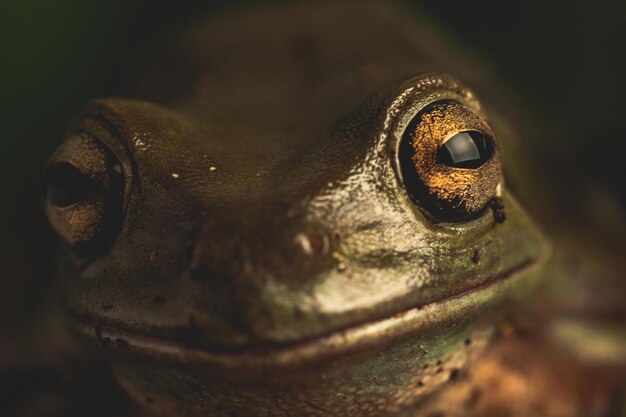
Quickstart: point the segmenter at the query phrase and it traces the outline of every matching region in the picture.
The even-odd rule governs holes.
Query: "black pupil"
[[[445,142],[438,152],[438,156],[439,162],[448,166],[456,168],[478,168],[489,160],[492,152],[492,145],[490,139],[480,132],[474,131],[461,132],[456,134]]]
[[[69,163],[57,163],[48,168],[45,175],[46,185],[46,197],[50,204],[61,208],[66,207],[84,200],[88,196],[92,189],[92,184],[88,177],[77,168]]]

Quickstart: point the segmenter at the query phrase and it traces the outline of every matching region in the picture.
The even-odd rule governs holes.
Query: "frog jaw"
[[[361,324],[316,338],[280,345],[247,348],[233,352],[215,352],[186,345],[178,342],[141,335],[88,321],[83,318],[77,318],[78,327],[82,333],[98,340],[105,348],[122,353],[145,355],[163,360],[221,368],[231,371],[239,369],[260,370],[270,362],[273,366],[297,366],[318,361],[327,361],[353,352],[379,348],[438,327],[446,327],[468,322],[469,317],[477,318],[495,310],[505,303],[518,302],[527,298],[539,281],[546,254],[517,266],[485,283],[458,294],[417,307],[399,312],[389,317]]]
[[[122,384],[136,401],[161,412],[168,410],[171,415],[177,415],[181,409],[190,415],[218,415],[226,403],[238,414],[255,413],[262,407],[272,414],[289,410],[294,413],[330,408],[340,416],[356,411],[365,416],[394,413],[415,403],[438,389],[472,362],[488,345],[495,317],[492,313],[507,304],[526,298],[540,278],[542,258],[517,267],[483,285],[453,296],[401,312],[390,317],[362,324],[313,339],[279,346],[261,347],[228,352],[213,352],[170,341],[134,334],[87,322],[78,325],[81,332],[105,346],[112,359],[113,368]],[[337,396],[337,392],[350,393],[344,396]]]

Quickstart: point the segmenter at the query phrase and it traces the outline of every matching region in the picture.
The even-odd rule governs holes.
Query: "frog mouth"
[[[175,341],[136,333],[100,324],[82,317],[75,317],[79,332],[93,339],[97,339],[103,347],[114,353],[154,358],[158,360],[182,364],[207,366],[225,371],[264,369],[268,366],[294,366],[328,360],[343,355],[375,349],[380,350],[381,346],[389,346],[414,335],[419,335],[435,326],[454,326],[458,324],[469,323],[488,311],[519,297],[522,292],[531,291],[538,279],[542,255],[514,267],[486,282],[463,292],[394,314],[388,317],[363,323],[311,339],[278,345],[253,347],[231,352],[218,352],[191,346]]]

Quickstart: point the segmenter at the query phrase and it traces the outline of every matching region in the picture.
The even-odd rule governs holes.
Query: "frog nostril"
[[[63,162],[52,165],[46,170],[45,177],[45,192],[46,198],[51,205],[59,208],[63,208],[83,201],[93,190],[93,185],[88,176],[71,164]]]
[[[306,255],[313,256],[321,256],[325,255],[329,252],[330,244],[330,240],[327,234],[323,233],[314,232],[310,233],[300,233],[296,235],[294,239],[296,243]]]

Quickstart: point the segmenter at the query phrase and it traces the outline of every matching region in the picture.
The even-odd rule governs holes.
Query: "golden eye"
[[[413,201],[436,219],[442,221],[457,221],[471,219],[481,214],[495,196],[501,173],[500,152],[494,135],[488,124],[481,116],[462,104],[450,101],[436,102],[422,110],[409,124],[402,137],[399,156],[402,174],[406,188]]]
[[[121,224],[123,208],[124,174],[120,163],[113,153],[98,140],[87,134],[75,134],[67,139],[54,154],[45,171],[44,178],[44,207],[49,220],[54,229],[66,243],[76,250],[79,255],[104,250],[111,242]]]

